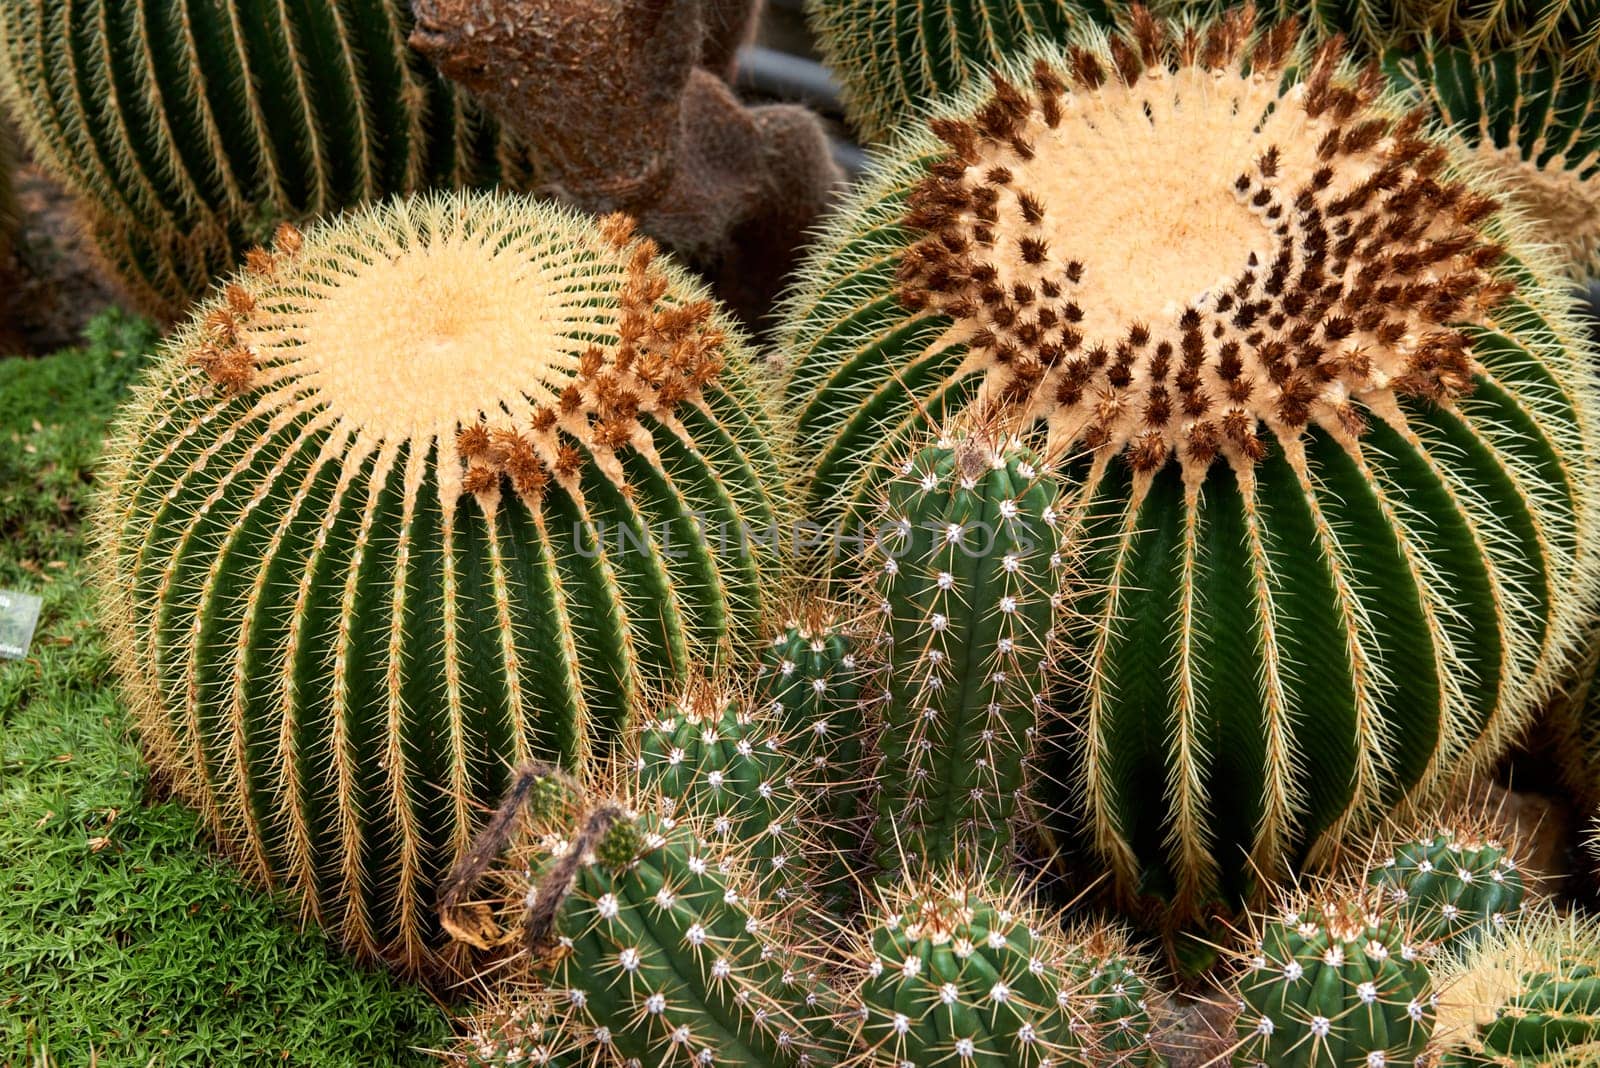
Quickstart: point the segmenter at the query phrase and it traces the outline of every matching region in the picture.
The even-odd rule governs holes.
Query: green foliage
[[[1432,836],[1405,841],[1367,875],[1368,885],[1382,888],[1386,903],[1401,924],[1413,931],[1420,940],[1447,945],[1458,940],[1472,941],[1516,919],[1526,905],[1525,879],[1509,850],[1497,841],[1466,837],[1444,830]]]
[[[0,4],[0,88],[37,160],[78,198],[102,255],[148,311],[174,318],[280,221],[315,217],[372,199],[437,186],[474,186],[527,181],[517,154],[452,86],[406,46],[412,15],[405,0],[342,0],[338,3],[282,4],[269,0],[230,0],[186,8],[118,0],[91,9],[47,0],[7,0]]]
[[[1405,928],[1374,914],[1369,900],[1331,898],[1262,922],[1256,948],[1234,981],[1234,989],[1241,1007],[1236,1026],[1241,1043],[1232,1058],[1235,1065],[1280,1068],[1379,1068],[1414,1064],[1426,1048],[1436,1015],[1431,978]]]
[[[0,587],[40,593],[45,606],[29,657],[0,665],[0,929],[0,1064],[226,1066],[250,1064],[423,1066],[450,1033],[447,1018],[424,994],[346,963],[321,935],[295,931],[292,912],[246,888],[227,865],[209,853],[198,820],[176,803],[151,799],[157,791],[129,738],[129,719],[109,676],[111,657],[93,619],[94,590],[83,560],[78,520],[94,485],[94,459],[114,402],[141,365],[154,337],[149,324],[110,312],[92,323],[85,348],[41,359],[0,359]]]
[[[885,641],[875,653],[886,661],[879,744],[882,760],[873,833],[877,864],[886,874],[938,870],[957,857],[982,867],[1005,865],[1014,851],[1012,832],[1045,698],[1046,664],[1062,574],[1054,479],[1033,451],[986,431],[959,433],[915,453],[888,484],[876,524],[870,609],[877,613]]]

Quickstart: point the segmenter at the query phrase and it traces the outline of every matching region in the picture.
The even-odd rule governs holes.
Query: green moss
[[[321,936],[299,932],[283,907],[246,889],[225,862],[211,854],[195,817],[173,802],[148,803],[154,793],[108,670],[110,659],[92,619],[92,585],[83,563],[78,518],[92,489],[92,467],[110,410],[149,349],[154,333],[141,322],[113,313],[94,322],[85,348],[38,360],[0,360],[0,587],[39,593],[45,604],[29,658],[0,667],[0,1064],[205,1065],[422,1065],[449,1040],[448,1018],[425,995],[343,961]]]

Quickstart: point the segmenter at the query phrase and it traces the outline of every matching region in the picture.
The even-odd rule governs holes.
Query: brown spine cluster
[[[988,398],[1070,426],[1067,444],[1125,454],[1136,471],[1154,472],[1176,453],[1188,470],[1202,470],[1220,453],[1247,463],[1263,457],[1262,423],[1281,439],[1298,435],[1312,421],[1354,438],[1366,422],[1351,400],[1383,390],[1445,403],[1471,388],[1474,366],[1460,322],[1484,314],[1512,288],[1489,273],[1504,251],[1479,233],[1496,202],[1445,176],[1446,150],[1422,136],[1422,110],[1399,117],[1375,107],[1384,81],[1375,63],[1353,80],[1340,77],[1341,42],[1331,41],[1316,54],[1302,94],[1279,99],[1325,129],[1312,173],[1287,173],[1279,146],[1267,143],[1252,168],[1238,175],[1232,193],[1257,216],[1276,251],[1263,263],[1252,253],[1226,291],[1218,287],[1165,323],[1128,322],[1120,338],[1083,336],[1085,265],[1051,228],[1049,215],[1064,206],[1045,203],[1021,184],[1041,131],[1061,125],[1067,94],[1092,94],[1197,64],[1208,71],[1279,75],[1292,56],[1298,28],[1292,20],[1255,34],[1253,8],[1232,12],[1205,31],[1172,29],[1136,7],[1127,33],[1111,38],[1110,69],[1090,50],[1073,49],[1069,71],[1039,60],[1026,89],[995,74],[992,95],[970,118],[934,118],[930,128],[949,148],[911,195],[906,223],[923,233],[899,265],[899,298],[909,309],[947,315],[968,327],[970,359],[988,372]],[[1004,211],[1020,214],[1022,238],[996,235]]]
[[[256,370],[256,354],[241,335],[257,311],[257,297],[240,282],[230,282],[224,288],[223,301],[207,312],[202,321],[204,340],[191,358],[191,362],[207,373],[224,392],[233,396],[246,392],[254,385]],[[271,249],[256,247],[247,252],[245,262],[247,274],[264,279],[276,279],[281,260],[294,259],[303,246],[303,234],[291,224],[283,223],[277,229]]]
[[[614,250],[627,256],[624,279],[618,290],[618,340],[614,346],[590,345],[582,355],[576,372],[553,406],[537,407],[528,426],[492,426],[482,421],[460,429],[456,448],[467,465],[463,488],[479,495],[497,488],[504,476],[520,496],[538,497],[554,477],[558,482],[574,478],[583,463],[583,446],[612,454],[649,437],[640,424],[641,414],[665,416],[715,382],[723,369],[725,333],[712,323],[714,307],[709,299],[683,304],[662,303],[670,281],[654,266],[659,247],[650,239],[635,239],[633,219],[617,213],[601,221],[601,233]]]

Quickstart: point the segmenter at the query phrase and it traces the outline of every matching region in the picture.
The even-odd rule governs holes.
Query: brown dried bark
[[[416,22],[411,44],[521,136],[543,164],[545,191],[596,214],[621,210],[706,275],[723,298],[752,324],[764,317],[812,222],[825,209],[840,178],[818,120],[803,108],[785,105],[744,107],[725,81],[755,11],[753,0],[413,0]]]

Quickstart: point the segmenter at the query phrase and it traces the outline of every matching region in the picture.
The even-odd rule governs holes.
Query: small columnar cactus
[[[1004,862],[1012,855],[1011,822],[1016,817],[1041,710],[1046,707],[1046,668],[1063,567],[1056,521],[1056,484],[1033,451],[986,428],[957,432],[911,455],[888,483],[868,558],[872,588],[868,610],[878,618],[884,639],[874,651],[884,661],[879,748],[881,755],[873,833],[877,863],[884,872],[934,870],[959,857],[985,865]]]
[[[1098,1065],[1126,1065],[1132,1068],[1156,1068],[1165,1063],[1151,1039],[1160,1029],[1161,1012],[1154,1001],[1160,995],[1152,982],[1156,966],[1136,950],[1122,930],[1097,923],[1067,936],[1073,947],[1069,967],[1076,982],[1077,1003]]]
[[[951,0],[937,5],[908,0],[811,0],[807,7],[809,23],[825,63],[838,80],[847,117],[864,143],[884,140],[900,122],[922,110],[927,100],[961,89],[995,63],[1026,47],[1031,39],[1060,39],[1075,29],[1103,21],[1121,4],[1116,0]]]
[[[846,613],[817,599],[796,607],[762,650],[754,684],[754,700],[775,720],[786,745],[807,765],[800,772],[813,806],[810,816],[828,853],[822,876],[834,904],[846,904],[870,817],[866,809],[871,777],[863,744],[866,733],[861,723],[861,702],[867,667],[859,658],[861,641]]]
[[[412,14],[405,0],[341,0],[337,3],[284,4],[262,0],[219,0],[188,6],[115,0],[89,7],[46,0],[3,0],[0,4],[0,88],[38,162],[74,194],[103,258],[148,311],[175,318],[276,221],[311,218],[368,200],[434,186],[474,186],[527,180],[519,152],[460,94],[405,45]]]
[[[1600,920],[1541,909],[1530,913],[1520,922],[1490,933],[1482,943],[1442,963],[1437,970],[1441,999],[1437,1041],[1440,1068],[1595,1068],[1600,1065]]]
[[[99,528],[108,624],[147,753],[253,876],[291,893],[350,947],[419,970],[434,964],[428,907],[435,879],[468,847],[478,808],[502,794],[510,766],[539,758],[577,768],[615,743],[655,685],[672,685],[754,637],[773,564],[758,537],[715,548],[703,530],[769,527],[778,480],[765,404],[743,345],[701,290],[614,217],[602,223],[522,199],[468,193],[392,202],[301,233],[287,228],[168,342],[158,366],[127,406],[109,449]]]
[[[1469,46],[1442,47],[1429,43],[1392,53],[1385,62],[1391,77],[1402,89],[1422,95],[1436,116],[1470,145],[1472,161],[1502,181],[1509,202],[1528,216],[1532,237],[1557,247],[1570,273],[1581,279],[1600,276],[1600,75],[1530,47],[1488,53]]]
[[[1373,894],[1329,892],[1293,905],[1280,915],[1259,921],[1254,949],[1247,953],[1231,989],[1239,1010],[1233,1064],[1258,1068],[1398,1068],[1420,1063],[1434,1025],[1436,1001],[1429,973],[1404,925],[1382,915]]]
[[[804,761],[767,710],[727,684],[700,679],[657,716],[647,717],[637,737],[637,790],[662,799],[664,817],[692,814],[721,849],[738,843],[764,897],[785,906],[814,879],[815,845],[801,827],[818,806]]]
[[[831,1021],[836,1007],[812,966],[810,949],[791,938],[790,929],[753,888],[740,842],[716,844],[698,815],[660,818],[660,800],[647,791],[629,791],[625,799],[581,806],[565,819],[532,821],[526,845],[512,852],[525,866],[521,874],[502,873],[501,911],[520,912],[521,937],[535,984],[533,1017],[549,1040],[579,1052],[577,1064],[598,1055],[621,1062],[723,1064],[759,1068],[836,1064],[842,1051]]]
[[[1058,691],[1062,728],[1048,739],[1056,831],[1093,840],[1121,891],[1175,926],[1214,906],[1231,909],[1294,863],[1326,857],[1346,834],[1377,823],[1402,802],[1426,803],[1503,750],[1558,681],[1595,601],[1600,530],[1596,357],[1574,317],[1568,288],[1473,176],[1465,154],[1429,127],[1426,112],[1389,92],[1378,69],[1354,70],[1331,44],[1308,56],[1290,24],[1258,29],[1244,13],[1177,29],[1135,7],[1128,32],[1043,43],[902,132],[817,242],[785,311],[784,341],[793,357],[785,391],[812,474],[807,504],[825,522],[866,511],[885,466],[954,412],[999,405],[1033,428],[1063,481],[1065,533],[1082,549],[1067,652],[1084,663]]]
[[[1381,889],[1386,908],[1421,940],[1441,944],[1472,941],[1515,920],[1527,905],[1525,879],[1510,848],[1494,839],[1444,828],[1436,833],[1402,841],[1367,874],[1368,885]]]
[[[866,917],[847,975],[853,982],[859,1054],[870,1068],[928,1068],[948,1064],[1001,1068],[1038,1068],[1134,1063],[1096,1041],[1095,1021],[1107,1021],[1108,1004],[1092,977],[1095,964],[1017,893],[993,890],[959,876],[921,879],[890,891]]]

